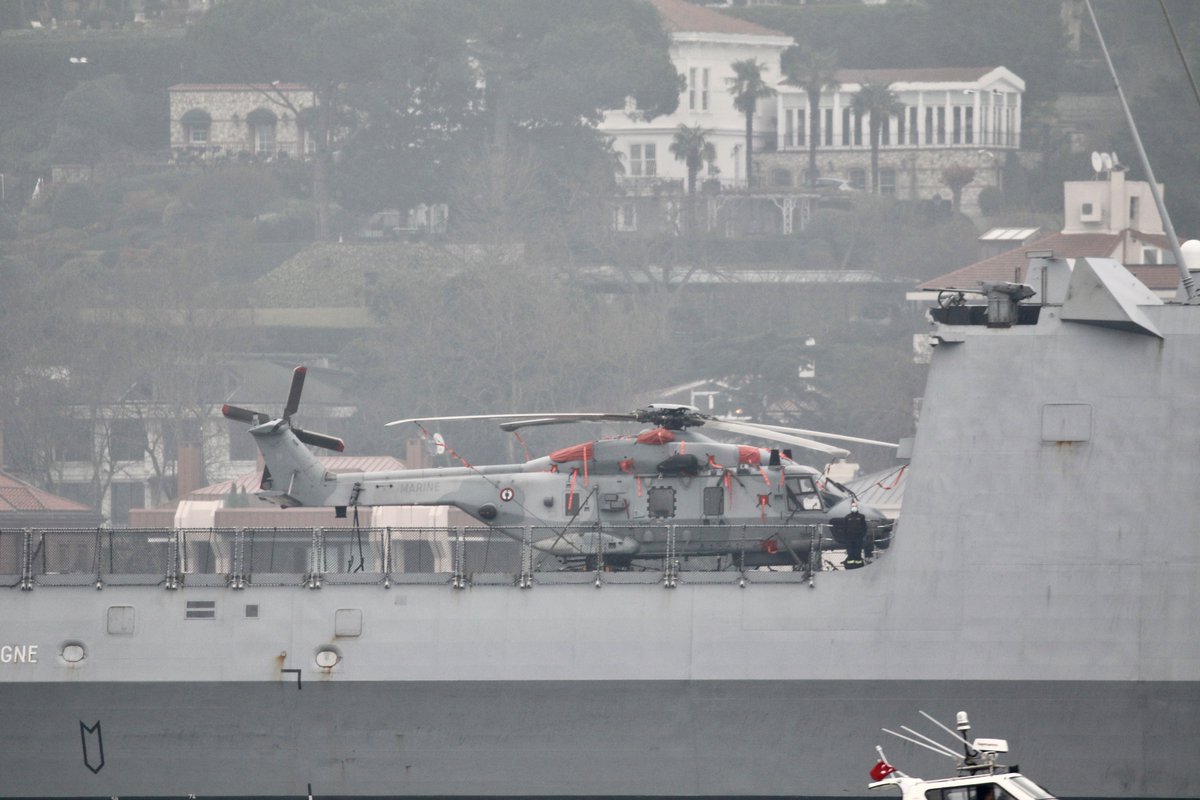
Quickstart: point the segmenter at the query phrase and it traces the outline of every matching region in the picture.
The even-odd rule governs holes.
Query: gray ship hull
[[[918,709],[944,719],[967,708],[980,735],[1008,738],[1021,769],[1064,797],[1200,797],[1200,776],[1190,763],[1200,736],[1200,541],[1196,533],[1200,476],[1200,308],[1147,305],[1138,312],[1162,337],[1139,332],[1068,300],[1043,307],[1035,325],[942,327],[923,404],[900,525],[891,548],[865,569],[817,573],[813,586],[772,573],[701,575],[682,573],[675,588],[602,574],[603,588],[537,575],[532,587],[429,585],[207,588],[184,576],[183,587],[46,587],[5,590],[0,621],[0,795],[15,797],[142,796],[289,796],[367,796],[862,796],[877,742],[905,772],[939,771],[922,750],[884,742],[878,728],[915,722]],[[317,663],[323,649],[341,658],[331,669]],[[27,660],[4,659],[5,646],[22,648]]]
[[[956,709],[970,707],[975,720],[1016,735],[1025,773],[1054,775],[1047,788],[1090,787],[1087,796],[1186,797],[1195,785],[1179,778],[1175,765],[1189,758],[1196,744],[1165,733],[1189,729],[1200,710],[1200,685],[1169,683],[992,681],[843,681],[682,681],[315,683],[298,692],[293,686],[234,682],[29,686],[0,696],[7,715],[0,768],[6,797],[167,796],[316,796],[801,796],[858,796],[872,755],[863,743],[880,739],[878,719],[910,719],[915,707],[949,718]],[[94,774],[85,762],[80,727],[100,722],[104,766]],[[888,746],[888,755],[914,769],[919,755]]]

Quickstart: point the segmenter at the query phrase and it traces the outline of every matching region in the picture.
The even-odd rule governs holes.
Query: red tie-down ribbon
[[[879,781],[896,771],[894,767],[881,760],[870,770],[870,777],[875,781]]]
[[[578,468],[573,468],[571,472],[570,477],[568,496],[567,511],[569,512],[573,510],[573,502],[575,497],[576,481],[579,473]]]
[[[766,518],[766,510],[769,505],[769,494],[760,494],[758,497],[758,503],[760,511],[760,519],[765,522]]]

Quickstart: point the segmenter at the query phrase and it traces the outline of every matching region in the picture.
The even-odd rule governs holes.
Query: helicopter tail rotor
[[[291,417],[297,412],[307,371],[306,366],[297,366],[294,370],[288,397],[283,411],[283,415],[277,422],[285,426],[302,442],[309,445],[339,452],[344,452],[345,443],[339,438],[320,433],[303,430],[291,424]],[[257,426],[269,423],[273,419],[265,413],[226,404],[222,408],[222,414],[227,418]]]

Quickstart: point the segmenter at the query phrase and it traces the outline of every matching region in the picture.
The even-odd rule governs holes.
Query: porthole
[[[325,669],[331,669],[340,663],[341,655],[338,651],[332,648],[323,648],[318,650],[315,656],[315,661],[318,668]]]
[[[71,664],[79,663],[86,657],[86,651],[82,644],[76,643],[70,643],[63,646],[61,651],[61,655],[64,661]]]

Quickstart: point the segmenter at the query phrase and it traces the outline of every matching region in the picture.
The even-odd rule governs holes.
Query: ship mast
[[[1187,302],[1192,303],[1197,302],[1195,290],[1188,267],[1183,257],[1182,251],[1149,161],[1140,138],[1134,119],[1126,99],[1092,7],[1091,0],[1085,0],[1086,6],[1128,123],[1140,159],[1150,185],[1150,189],[1160,216],[1179,271]]]

